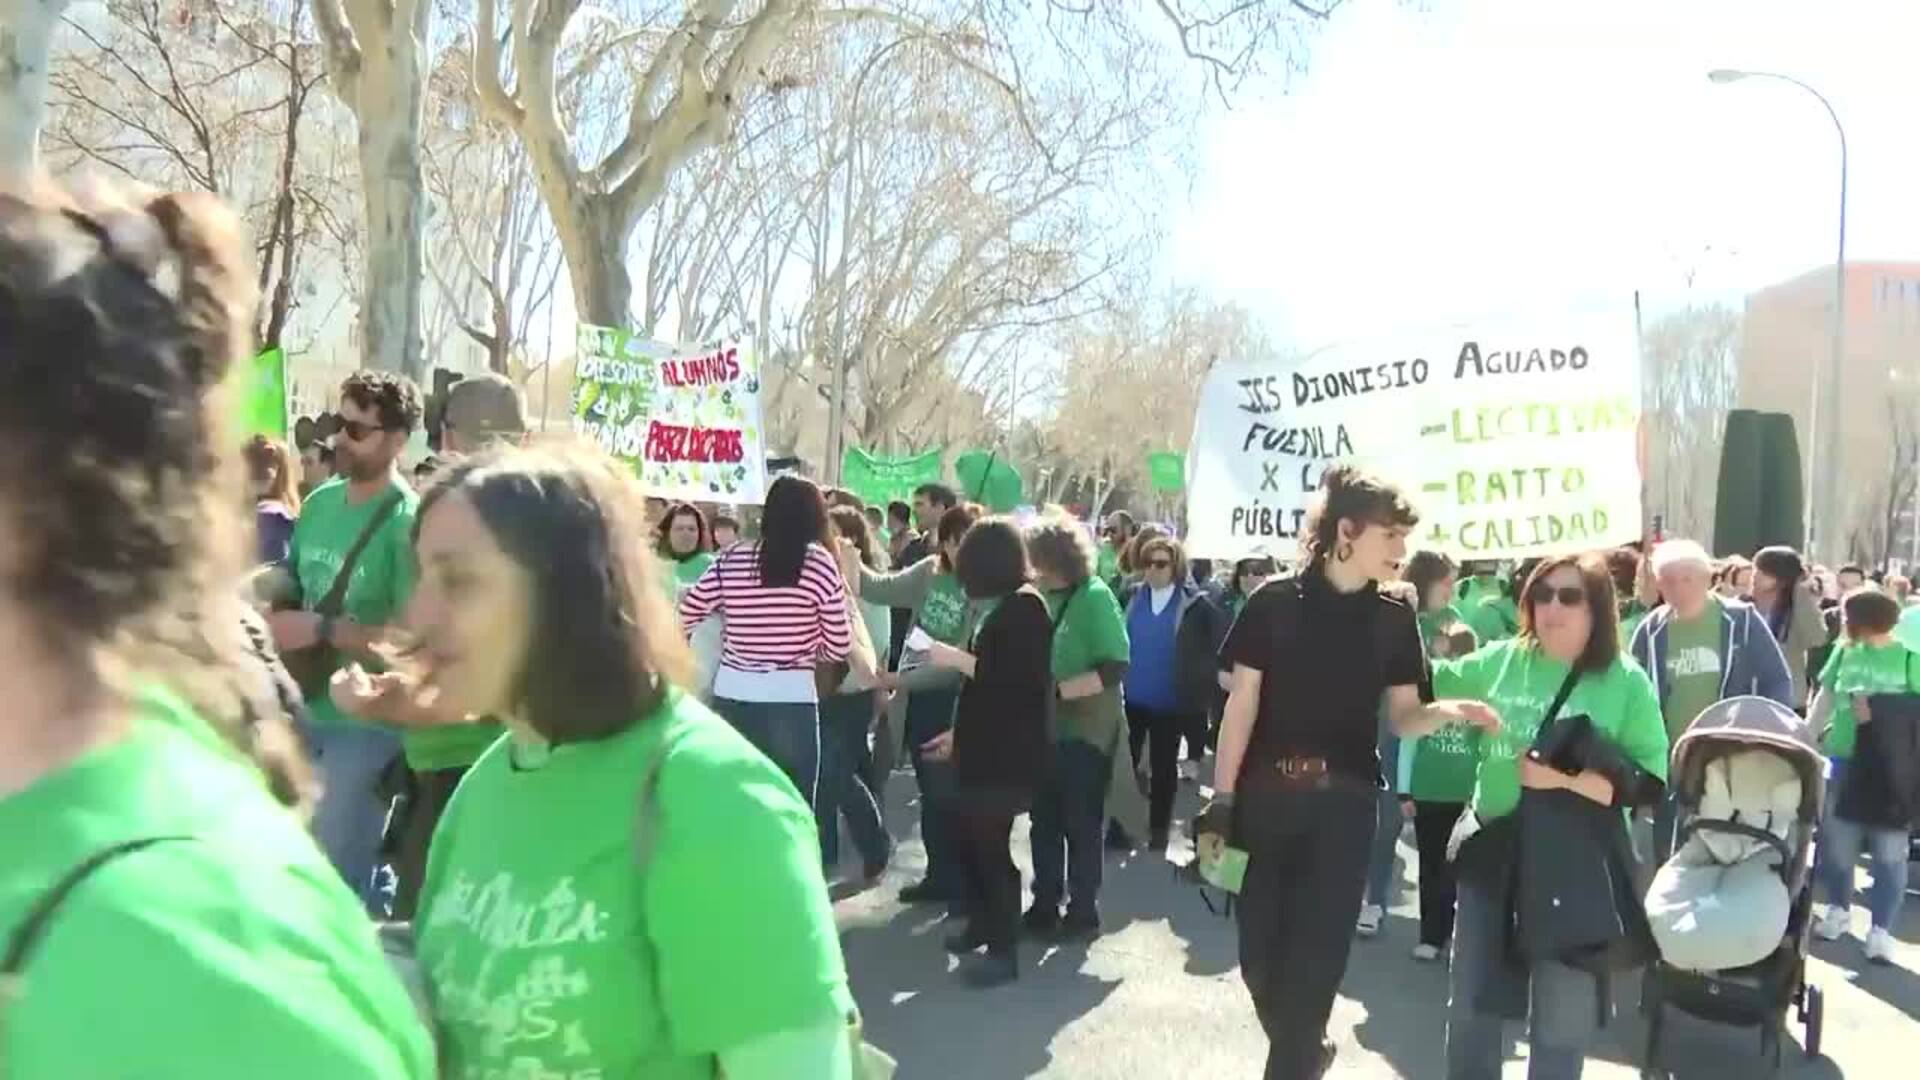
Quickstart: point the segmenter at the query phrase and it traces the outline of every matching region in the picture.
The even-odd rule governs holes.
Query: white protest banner
[[[1326,468],[1336,462],[1355,463],[1401,486],[1422,516],[1412,544],[1466,559],[1522,558],[1605,547],[1640,539],[1642,488],[1639,455],[1639,362],[1631,315],[1582,309],[1399,334],[1332,346],[1296,362],[1216,364],[1201,392],[1189,458],[1187,548],[1195,556],[1225,559],[1263,553],[1284,559],[1295,557],[1306,509]]]
[[[651,494],[663,499],[755,503],[763,501],[767,484],[758,360],[734,340],[709,346],[685,347],[649,341],[623,330],[581,324],[578,335],[578,358],[571,408],[573,430],[636,467]]]

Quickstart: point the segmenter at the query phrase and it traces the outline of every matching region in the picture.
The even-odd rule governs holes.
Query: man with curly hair
[[[372,648],[383,639],[386,625],[399,619],[416,577],[410,539],[418,500],[397,464],[423,413],[420,391],[406,376],[362,370],[341,384],[338,431],[333,440],[337,476],[309,494],[293,534],[287,567],[297,605],[271,617],[275,644],[301,678],[312,716],[308,740],[325,787],[313,821],[314,834],[347,882],[377,910],[385,908],[372,884],[389,802],[380,795],[382,775],[401,752],[400,738],[388,728],[362,723],[344,714],[329,697],[327,682],[333,671],[354,661],[379,670]]]

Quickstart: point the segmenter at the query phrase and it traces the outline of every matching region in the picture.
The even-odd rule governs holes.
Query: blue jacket
[[[1720,639],[1723,675],[1720,698],[1752,695],[1767,698],[1792,708],[1796,707],[1793,680],[1784,656],[1765,619],[1750,603],[1720,598],[1722,623]],[[1664,665],[1674,614],[1670,606],[1663,605],[1652,612],[1637,629],[1630,647],[1632,655],[1653,679],[1663,707],[1671,688]]]

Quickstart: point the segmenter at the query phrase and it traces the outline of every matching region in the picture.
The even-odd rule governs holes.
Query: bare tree
[[[1118,297],[1098,322],[1073,328],[1064,335],[1058,401],[1045,434],[1030,437],[1053,451],[1049,464],[1062,494],[1088,504],[1093,515],[1103,513],[1117,490],[1147,490],[1147,454],[1160,450],[1184,451],[1190,442],[1200,386],[1216,359],[1260,359],[1274,356],[1272,346],[1249,313],[1235,305],[1212,302],[1190,291],[1175,291],[1155,301]]]
[[[359,124],[358,149],[365,220],[364,273],[361,292],[361,342],[365,366],[401,372],[419,381],[426,377],[421,320],[426,200],[420,153],[425,112],[427,59],[433,11],[432,0],[312,0],[312,9],[324,43],[335,93],[352,111]]]
[[[1854,541],[1855,557],[1887,569],[1895,555],[1894,546],[1900,536],[1899,523],[1904,514],[1915,506],[1916,494],[1920,494],[1920,403],[1910,383],[1896,383],[1895,391],[1887,397],[1887,419],[1889,426],[1889,472],[1879,487],[1877,519],[1867,524],[1864,536],[1857,529]],[[1916,518],[1915,527],[1920,529],[1920,518]]]
[[[139,181],[220,194],[240,211],[254,235],[261,297],[255,338],[262,347],[280,346],[298,302],[302,260],[316,243],[336,245],[343,230],[330,208],[340,197],[336,179],[306,144],[313,91],[323,78],[317,45],[307,33],[304,5],[296,0],[260,0],[247,4],[210,4],[194,10],[167,0],[112,0],[101,10],[67,20],[75,46],[58,56],[50,77],[53,119],[45,134],[48,156],[56,166],[84,165],[120,173]]]
[[[1741,323],[1740,313],[1723,304],[1686,307],[1651,320],[1642,333],[1644,415],[1649,443],[1647,486],[1650,501],[1663,514],[1670,535],[1704,537],[1712,534],[1718,485],[1719,451],[1737,386],[1736,351]]]
[[[33,172],[37,159],[39,134],[45,118],[51,51],[54,34],[69,0],[0,0],[0,179],[25,176]]]
[[[551,304],[562,264],[556,236],[535,188],[524,147],[508,132],[479,112],[473,100],[464,51],[444,53],[434,75],[430,107],[433,122],[423,151],[432,210],[430,215],[428,270],[453,327],[484,351],[490,371],[523,377],[534,369],[524,354],[533,320]]]

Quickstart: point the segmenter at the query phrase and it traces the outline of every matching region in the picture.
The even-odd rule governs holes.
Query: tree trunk
[[[591,325],[632,329],[632,280],[625,257],[630,230],[615,222],[605,196],[574,194],[564,199],[562,213],[554,215],[574,294],[574,301],[579,320]],[[638,328],[652,334],[653,326]]]
[[[412,32],[400,26],[367,45],[358,93],[359,151],[367,228],[362,306],[363,363],[367,368],[399,372],[424,385],[427,377],[421,320],[424,255],[425,188],[419,148],[424,118],[425,88],[420,50],[430,18],[432,3],[418,0],[417,28]]]
[[[37,164],[37,140],[45,116],[51,40],[68,0],[0,0],[0,179],[29,176]]]

